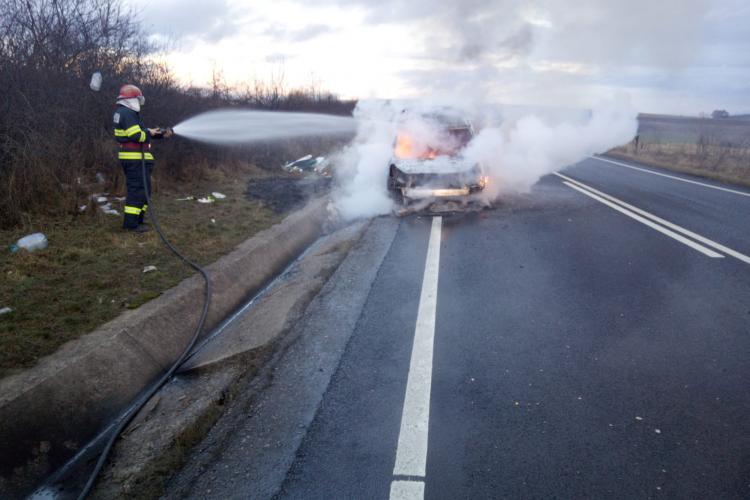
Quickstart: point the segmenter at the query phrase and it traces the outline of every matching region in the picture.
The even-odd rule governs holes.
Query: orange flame
[[[400,132],[397,135],[394,151],[395,156],[400,159],[434,159],[439,155],[439,151],[425,146],[419,147],[410,135]]]
[[[413,151],[413,142],[410,136],[409,136],[400,132],[397,136],[395,148],[394,153],[397,158],[402,159],[412,159],[415,157]]]

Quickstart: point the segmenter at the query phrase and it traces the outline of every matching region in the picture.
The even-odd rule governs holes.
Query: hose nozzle
[[[168,137],[174,134],[173,128],[171,127],[158,127],[154,130],[156,130],[156,134],[155,135],[159,137]]]

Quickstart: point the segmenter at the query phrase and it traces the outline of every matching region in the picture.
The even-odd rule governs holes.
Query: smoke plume
[[[404,78],[428,97],[409,102],[361,102],[355,113],[359,126],[356,140],[336,158],[338,187],[333,197],[342,216],[352,218],[388,213],[394,207],[387,194],[388,170],[394,151],[396,129],[406,127],[418,141],[435,141],[434,133],[424,124],[403,122],[402,109],[426,111],[447,105],[462,112],[476,127],[476,135],[461,153],[465,161],[480,164],[491,180],[484,192],[490,202],[507,193],[528,191],[541,177],[594,155],[630,141],[637,132],[637,114],[627,95],[615,95],[582,76],[624,68],[658,67],[671,70],[685,63],[693,52],[695,36],[700,27],[696,14],[705,11],[707,0],[685,0],[691,9],[681,9],[679,0],[622,2],[591,0],[571,4],[549,0],[532,3],[515,0],[453,2],[449,0],[403,2],[384,0],[371,10],[371,23],[409,23],[425,35],[425,60],[431,62],[404,73]],[[590,109],[563,113],[558,111],[584,103]],[[525,108],[498,104],[516,102],[515,95],[523,96]],[[354,0],[363,5],[372,6],[371,0]]]
[[[580,161],[590,155],[601,153],[631,140],[637,129],[636,113],[626,95],[598,103],[589,113],[567,113],[568,117],[551,116],[542,110],[531,112],[485,106],[481,115],[471,106],[460,107],[461,103],[451,103],[450,109],[460,111],[467,119],[481,125],[475,136],[459,154],[467,162],[481,165],[490,181],[483,195],[484,201],[491,202],[504,194],[526,192],[543,176]],[[388,194],[386,183],[390,161],[393,157],[397,132],[406,132],[413,140],[416,155],[423,153],[419,147],[453,149],[448,139],[431,123],[420,118],[426,113],[444,110],[445,106],[424,101],[411,103],[376,101],[361,101],[354,113],[359,125],[355,140],[334,159],[338,188],[334,193],[334,201],[340,214],[347,219],[351,219],[386,214],[395,208]]]
[[[546,123],[540,116],[532,114],[524,116],[516,121],[486,128],[480,131],[464,152],[466,159],[483,165],[491,181],[485,191],[490,200],[505,193],[516,192],[526,192],[543,176],[578,162],[590,155],[604,152],[616,146],[629,142],[637,132],[636,113],[626,96],[620,96],[612,100],[601,102],[594,107],[589,117],[582,122],[573,120],[555,124]]]

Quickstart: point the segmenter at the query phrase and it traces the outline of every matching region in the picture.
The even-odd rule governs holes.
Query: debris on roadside
[[[0,308],[0,316],[13,312],[13,309],[9,307],[2,307],[4,308]]]
[[[327,175],[328,167],[328,162],[326,158],[321,156],[319,157],[314,157],[311,155],[306,155],[306,156],[285,164],[282,168],[288,172],[293,173],[313,172],[322,175]]]
[[[107,215],[111,215],[120,216],[119,212],[113,208],[106,192],[101,194],[94,194],[90,197],[97,205],[101,212]],[[80,212],[84,212],[86,210],[87,206],[82,206],[78,208]],[[124,198],[119,198],[115,197],[114,199],[118,201],[118,202],[124,200]]]
[[[192,195],[187,196],[183,198],[178,198],[177,201],[196,201],[203,204],[208,204],[216,202],[218,200],[222,200],[227,198],[227,195],[217,192],[213,192],[205,196],[199,197]]]
[[[48,241],[46,237],[43,233],[34,233],[23,237],[16,241],[10,248],[11,253],[15,253],[22,249],[32,252],[45,249],[48,247]]]
[[[143,268],[143,274],[146,274],[152,272],[157,271],[157,267],[152,265],[150,265]]]
[[[118,211],[112,208],[110,203],[106,203],[99,206],[100,210],[105,214],[110,215],[119,215]]]

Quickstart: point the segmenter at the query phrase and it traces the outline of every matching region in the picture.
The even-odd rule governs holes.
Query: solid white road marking
[[[698,251],[711,258],[723,258],[724,256],[713,251],[680,235],[653,222],[635,213],[628,210],[568,181],[563,181],[566,185],[622,213],[627,216],[632,218]]]
[[[662,173],[612,160],[607,159],[596,156],[591,156],[590,158],[624,167],[639,171],[655,175],[673,179],[692,184],[740,195],[750,197],[750,193],[732,189],[722,187],[701,182],[683,178],[676,176]]]
[[[422,499],[424,495],[424,481],[426,470],[433,355],[441,238],[442,217],[433,217],[426,260],[408,376],[402,413],[396,458],[393,472],[393,476],[410,476],[422,479],[413,481],[395,480],[391,482],[390,500]]]
[[[750,265],[750,257],[723,245],[661,218],[644,210],[640,209],[621,200],[598,190],[579,181],[560,173],[556,173],[557,176],[586,189],[602,197],[607,199],[673,230],[681,233],[719,251],[723,252],[744,262]]]

